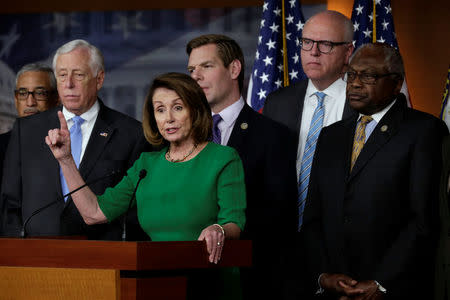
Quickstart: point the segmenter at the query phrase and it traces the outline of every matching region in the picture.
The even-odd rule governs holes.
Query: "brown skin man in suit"
[[[354,299],[360,300],[393,299],[431,299],[434,257],[436,248],[438,185],[441,166],[441,143],[448,130],[442,121],[430,115],[406,107],[405,97],[400,92],[404,75],[403,64],[400,56],[396,50],[385,44],[367,44],[356,51],[350,62],[346,76],[347,86],[346,95],[351,107],[360,114],[336,123],[323,129],[318,141],[311,174],[310,188],[306,204],[303,236],[306,249],[306,263],[310,280],[309,295],[317,291],[317,278],[324,298],[341,300]],[[360,125],[368,115],[372,118],[365,129]],[[355,155],[355,150],[364,141],[359,155]]]

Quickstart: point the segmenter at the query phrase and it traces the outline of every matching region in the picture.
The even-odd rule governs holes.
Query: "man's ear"
[[[104,80],[105,72],[103,70],[99,70],[96,78],[97,86],[97,91],[100,90],[103,84]]]
[[[348,65],[349,64],[349,60],[354,50],[354,47],[352,43],[348,46],[348,47],[345,54],[345,65]]]
[[[234,59],[229,65],[229,69],[230,73],[232,79],[236,79],[238,78],[240,73],[241,73],[241,69],[242,67],[241,63],[238,59]]]

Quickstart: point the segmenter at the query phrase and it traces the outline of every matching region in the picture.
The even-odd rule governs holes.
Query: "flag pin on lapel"
[[[386,132],[388,128],[388,126],[387,125],[383,125],[381,128],[381,132]]]
[[[240,129],[246,130],[248,128],[248,124],[244,122],[245,123],[241,123],[240,127],[242,128]]]
[[[109,136],[108,135],[108,133],[104,132],[102,132],[101,131],[100,136],[105,137]]]

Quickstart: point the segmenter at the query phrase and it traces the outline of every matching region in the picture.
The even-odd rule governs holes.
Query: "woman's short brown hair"
[[[154,79],[151,86],[145,101],[143,116],[143,128],[145,137],[148,142],[154,146],[160,146],[168,143],[162,136],[158,129],[154,113],[154,109],[152,99],[156,89],[161,88],[165,88],[174,91],[182,100],[188,109],[192,125],[191,133],[195,143],[198,144],[210,140],[212,135],[212,117],[210,108],[205,95],[203,91],[196,81],[186,74],[172,72],[160,75]]]

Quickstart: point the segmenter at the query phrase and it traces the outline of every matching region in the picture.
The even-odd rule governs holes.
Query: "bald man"
[[[268,96],[263,112],[267,116],[286,125],[295,132],[298,139],[298,145],[296,166],[299,183],[299,197],[298,201],[299,231],[301,227],[303,211],[308,187],[310,166],[314,155],[315,143],[322,127],[327,126],[346,117],[350,116],[354,113],[345,100],[345,92],[346,84],[341,78],[353,49],[353,27],[351,21],[339,12],[333,11],[323,11],[313,16],[305,23],[301,40],[301,55],[302,67],[308,79],[278,90]]]

